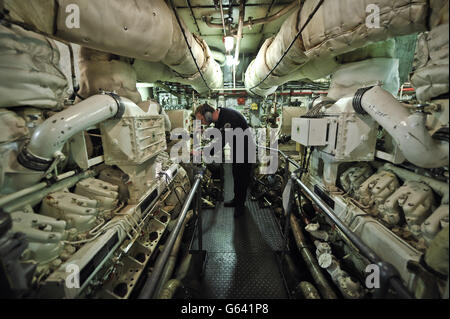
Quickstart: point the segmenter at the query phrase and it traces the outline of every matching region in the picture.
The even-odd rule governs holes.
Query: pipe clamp
[[[361,101],[364,94],[368,91],[374,87],[375,86],[368,86],[370,87],[361,88],[357,90],[354,96],[352,104],[354,109],[356,113],[363,115],[367,115],[368,114],[363,108],[361,104]]]
[[[18,162],[24,167],[34,171],[47,171],[50,167],[53,162],[52,160],[48,160],[40,158],[34,155],[30,152],[28,151],[27,147],[24,147],[17,157]]]
[[[125,105],[119,95],[116,94],[112,92],[103,92],[103,94],[110,96],[114,99],[118,107],[118,108],[116,115],[112,118],[115,119],[121,119],[125,112]]]

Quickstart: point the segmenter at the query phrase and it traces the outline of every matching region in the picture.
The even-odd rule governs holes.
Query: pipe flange
[[[103,94],[111,96],[115,101],[118,107],[118,110],[116,114],[113,118],[114,119],[121,119],[125,112],[125,105],[122,101],[121,97],[118,95],[112,92],[103,92]]]
[[[352,104],[354,109],[356,113],[363,115],[367,115],[368,114],[363,108],[361,104],[361,101],[363,96],[366,92],[374,87],[375,86],[368,86],[370,87],[361,88],[357,90],[354,96]]]
[[[38,157],[34,155],[28,151],[27,147],[24,147],[17,157],[17,161],[24,167],[34,171],[47,171],[50,167],[53,162],[52,160],[46,160]]]

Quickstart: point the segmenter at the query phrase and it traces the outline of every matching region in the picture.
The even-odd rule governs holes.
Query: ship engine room
[[[210,311],[193,306],[198,300],[421,299],[449,299],[449,0],[0,0],[0,299],[166,299],[192,302],[181,313]],[[269,314],[268,304],[244,304],[251,314]],[[223,312],[244,312],[242,305],[223,307]]]

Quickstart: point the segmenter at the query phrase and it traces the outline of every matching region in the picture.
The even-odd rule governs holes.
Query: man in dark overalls
[[[207,104],[203,104],[195,110],[195,115],[196,119],[201,121],[203,125],[209,125],[214,122],[216,128],[220,130],[222,134],[222,150],[225,145],[227,135],[231,136],[231,130],[238,129],[243,129],[234,132],[231,149],[232,167],[234,186],[234,199],[224,204],[225,207],[235,207],[235,217],[242,215],[245,211],[245,201],[253,167],[252,163],[256,163],[256,145],[250,133],[249,126],[243,115],[239,112],[235,110],[227,108],[218,108],[217,110]],[[239,138],[244,143],[237,143]]]

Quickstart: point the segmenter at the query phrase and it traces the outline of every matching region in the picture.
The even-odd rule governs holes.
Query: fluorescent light
[[[155,84],[151,83],[138,82],[137,84],[136,82],[136,87],[139,88],[145,88],[154,87],[154,85]]]
[[[232,36],[226,36],[224,39],[225,48],[227,52],[229,52],[233,50],[234,46],[234,37]]]

